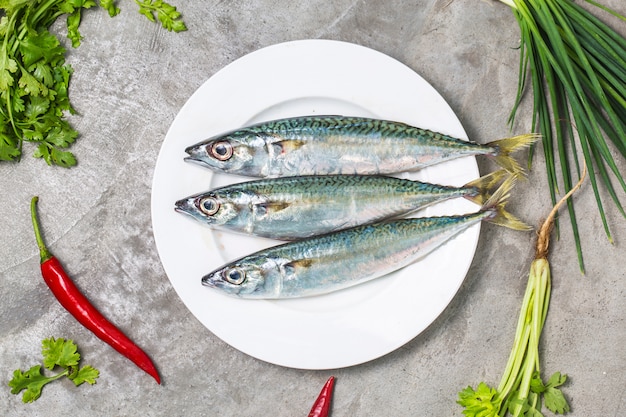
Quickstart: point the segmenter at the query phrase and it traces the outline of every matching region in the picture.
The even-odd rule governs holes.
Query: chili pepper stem
[[[36,207],[38,200],[38,196],[34,196],[31,201],[31,217],[34,230],[35,236],[40,253],[40,263],[43,263],[48,260],[52,258],[52,255],[45,244],[42,237],[38,220]]]

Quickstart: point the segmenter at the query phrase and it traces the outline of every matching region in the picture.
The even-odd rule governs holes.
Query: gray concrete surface
[[[374,48],[408,65],[432,84],[450,104],[472,139],[482,142],[510,134],[506,121],[516,93],[519,31],[509,8],[495,1],[436,0],[368,2],[351,0],[294,2],[277,0],[259,0],[251,2],[219,1],[177,2],[190,31],[174,35],[140,17],[133,2],[122,2],[123,14],[111,20],[101,9],[85,13],[81,30],[85,38],[81,47],[67,56],[74,69],[70,97],[79,114],[70,119],[82,136],[73,148],[81,163],[74,169],[49,168],[27,155],[19,164],[0,163],[0,381],[0,415],[14,416],[305,416],[329,374],[338,376],[332,416],[461,416],[456,392],[481,381],[497,384],[509,353],[528,268],[533,257],[534,236],[486,226],[482,230],[475,259],[461,289],[443,314],[424,332],[395,352],[363,365],[331,371],[306,371],[282,368],[249,357],[222,342],[199,323],[178,298],[162,268],[153,239],[150,211],[151,181],[157,154],[170,124],[189,96],[209,77],[230,62],[261,47],[295,39],[320,38],[342,40]],[[609,202],[606,206],[615,242],[609,243],[602,230],[589,184],[576,197],[586,262],[586,276],[579,272],[568,221],[563,222],[561,238],[552,242],[553,298],[541,345],[542,366],[546,376],[558,370],[571,376],[564,389],[576,417],[614,417],[626,415],[626,332],[624,243],[626,238],[626,222]],[[39,259],[27,208],[32,195],[40,195],[41,218],[49,245],[92,301],[134,338],[154,359],[164,380],[161,386],[75,322],[54,300],[39,275]],[[96,385],[77,388],[67,381],[50,384],[36,404],[25,404],[6,387],[14,369],[27,368],[40,360],[40,340],[49,336],[72,338],[79,344],[84,360],[102,371]],[[509,207],[530,224],[539,224],[550,207],[541,151],[527,181],[517,187]],[[514,130],[518,134],[530,129],[529,105],[526,101]],[[602,1],[626,14],[622,0]],[[483,161],[479,162],[482,173],[493,168]]]

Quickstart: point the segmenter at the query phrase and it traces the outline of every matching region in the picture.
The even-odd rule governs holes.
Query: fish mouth
[[[185,153],[186,153],[191,156],[193,156],[197,151],[199,147],[198,143],[194,145],[192,145],[185,148]]]
[[[219,288],[219,286],[218,286],[213,278],[213,274],[210,274],[203,277],[202,276],[201,283],[202,285],[207,287],[214,288]]]
[[[191,206],[189,200],[187,199],[183,199],[175,202],[174,206],[174,210],[177,212],[186,214],[190,214],[190,210]]]
[[[219,170],[206,160],[206,159],[199,155],[198,156],[194,155],[190,155],[190,156],[185,157],[184,156],[183,161],[194,164],[198,165],[204,168],[208,168],[214,171],[216,171],[220,172]]]
[[[183,157],[184,161],[203,163],[204,157],[202,156],[206,155],[206,151],[204,151],[204,147],[197,145],[193,145],[186,148],[185,153],[189,156]]]
[[[202,165],[206,165],[206,164],[199,156],[193,155],[190,154],[190,155],[183,158],[184,161],[188,162],[197,163]]]

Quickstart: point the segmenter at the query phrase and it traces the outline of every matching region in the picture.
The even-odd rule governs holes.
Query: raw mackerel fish
[[[270,177],[342,174],[389,174],[418,170],[428,166],[467,156],[484,155],[493,157],[496,162],[511,173],[518,173],[523,170],[510,154],[514,151],[528,146],[537,139],[535,135],[522,135],[499,140],[482,145],[399,122],[359,117],[329,116],[306,116],[276,120],[256,124],[216,136],[189,147],[185,150],[188,155],[186,160],[198,163],[215,171],[253,177]]]
[[[202,223],[215,228],[281,240],[295,240],[411,213],[432,204],[457,197],[464,197],[480,206],[487,200],[496,187],[507,175],[506,171],[499,170],[460,187],[445,186],[384,176],[340,175],[287,177],[257,180],[230,185],[184,198],[175,203],[175,210],[188,215]]]

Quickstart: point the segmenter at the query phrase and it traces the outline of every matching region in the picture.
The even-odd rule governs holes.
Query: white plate
[[[463,281],[475,253],[480,227],[474,226],[422,260],[396,273],[353,288],[317,297],[276,301],[236,299],[200,284],[203,275],[229,261],[276,243],[270,240],[214,231],[173,210],[175,200],[245,178],[212,173],[203,167],[183,161],[185,148],[210,136],[254,122],[283,117],[310,114],[338,114],[375,117],[405,122],[462,138],[466,135],[458,119],[442,97],[422,78],[403,64],[379,52],[349,43],[324,40],[302,40],[275,45],[251,53],[228,65],[205,82],[190,98],[175,119],[163,143],[154,172],[152,195],[152,217],[155,240],[163,266],[174,288],[189,310],[215,335],[238,350],[261,360],[288,367],[307,369],[331,369],[356,365],[385,355],[411,340],[428,326],[447,306]],[[459,186],[479,176],[475,158],[468,157],[423,170],[408,177]],[[429,215],[475,211],[476,207],[462,198],[435,206],[420,214]]]

